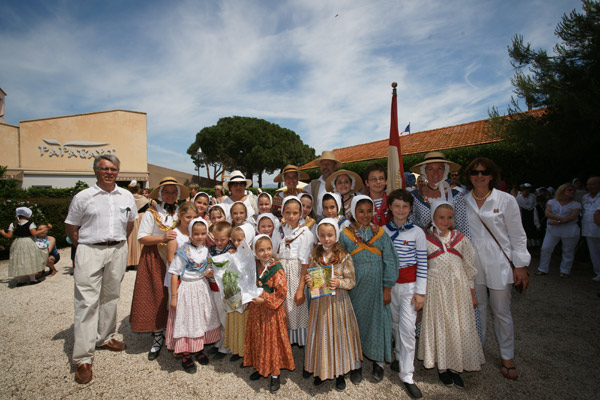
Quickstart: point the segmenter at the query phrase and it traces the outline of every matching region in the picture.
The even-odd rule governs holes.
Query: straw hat
[[[161,186],[162,187],[168,185],[176,185],[179,189],[179,200],[188,198],[189,194],[189,190],[185,186],[181,184],[173,177],[168,176],[163,178],[160,182],[158,187],[154,188],[148,196],[153,199],[158,199]]]
[[[298,179],[301,180],[305,180],[310,179],[309,175],[304,172],[299,170],[297,166],[293,165],[287,165],[279,175],[278,175],[274,178],[274,182],[283,182],[285,174],[290,172],[294,172],[298,174]]]
[[[343,170],[338,170],[331,174],[326,181],[326,190],[329,192],[335,192],[335,186],[334,188],[336,178],[341,175],[345,175],[349,176],[352,182],[353,186],[351,190],[353,192],[357,192],[361,190],[363,186],[363,182],[361,177],[356,173],[352,171],[341,169]]]
[[[332,151],[323,151],[321,156],[314,161],[318,164],[319,166],[321,161],[326,160],[330,160],[335,162],[336,164],[334,169],[335,169],[339,168],[342,164],[341,162],[337,160],[335,153]]]
[[[420,173],[420,167],[427,164],[436,163],[443,163],[448,164],[451,172],[459,171],[461,167],[459,164],[447,160],[444,154],[440,152],[430,152],[425,155],[424,161],[411,167],[410,171],[414,173]]]
[[[237,170],[236,170],[231,173],[228,181],[223,182],[223,186],[226,190],[230,190],[229,187],[229,183],[238,182],[244,182],[246,183],[246,187],[248,187],[252,185],[252,180],[250,179],[246,179],[244,175],[241,171]]]

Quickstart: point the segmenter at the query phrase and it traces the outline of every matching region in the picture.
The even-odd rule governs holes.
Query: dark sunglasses
[[[488,169],[484,170],[478,170],[474,169],[470,171],[470,176],[476,176],[480,174],[484,176],[490,176],[492,173],[492,171]]]

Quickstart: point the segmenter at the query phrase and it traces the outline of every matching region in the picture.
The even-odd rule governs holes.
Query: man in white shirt
[[[311,181],[303,190],[307,193],[312,195],[313,199],[313,213],[319,221],[323,215],[322,205],[317,203],[321,193],[326,192],[326,179],[336,170],[341,166],[341,162],[338,161],[333,151],[323,151],[322,156],[316,160],[318,164],[322,174],[319,178]]]
[[[587,184],[588,194],[584,195],[582,199],[583,218],[582,219],[582,236],[586,237],[595,276],[593,280],[600,283],[600,197],[598,194],[600,191],[600,176],[593,176],[588,179]]]
[[[119,159],[113,155],[100,155],[94,159],[94,170],[97,180],[97,184],[77,194],[71,202],[65,224],[66,233],[76,248],[74,275],[74,300],[75,306],[73,363],[77,364],[75,381],[81,384],[89,383],[92,378],[92,363],[95,349],[105,349],[113,351],[123,351],[126,345],[115,338],[117,304],[119,299],[121,282],[125,272],[127,257],[127,237],[132,230],[134,221],[137,217],[137,210],[133,196],[129,191],[120,188],[115,184],[120,166]]]

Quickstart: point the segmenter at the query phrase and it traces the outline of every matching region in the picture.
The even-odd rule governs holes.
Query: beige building
[[[115,154],[121,161],[119,181],[129,181],[135,178],[144,187],[149,180],[147,157],[147,117],[145,113],[122,110],[107,111],[24,121],[15,126],[0,122],[0,145],[1,151],[0,165],[8,167],[6,176],[18,180],[23,188],[35,186],[46,187],[72,187],[79,179],[93,186],[96,180],[92,170],[94,157],[101,154]]]

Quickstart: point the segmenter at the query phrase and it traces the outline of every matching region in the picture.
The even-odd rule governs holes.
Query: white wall
[[[79,180],[86,182],[89,186],[93,186],[96,182],[96,177],[92,172],[88,175],[54,175],[28,174],[24,174],[22,187],[25,189],[34,186],[45,186],[50,185],[54,188],[66,188],[75,186],[76,182]]]

